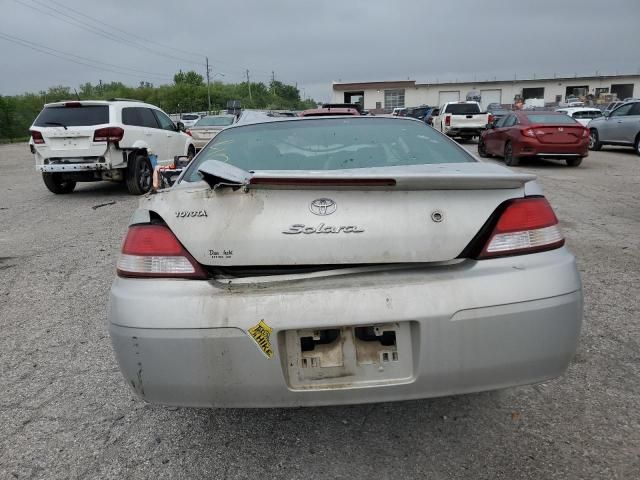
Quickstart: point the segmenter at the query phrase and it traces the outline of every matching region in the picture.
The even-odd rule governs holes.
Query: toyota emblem
[[[311,202],[309,207],[311,212],[316,215],[323,216],[329,215],[335,212],[337,208],[337,204],[332,200],[328,198],[319,198]]]

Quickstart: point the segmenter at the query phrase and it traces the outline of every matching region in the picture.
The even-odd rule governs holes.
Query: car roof
[[[600,111],[600,109],[592,107],[566,107],[558,109],[557,108],[556,112],[566,112],[564,111],[571,113],[582,111]]]
[[[310,116],[324,116],[347,115],[360,115],[357,109],[353,108],[346,108],[339,107],[335,108],[321,108],[304,110],[300,114],[301,117]]]
[[[78,103],[82,105],[112,105],[116,104],[126,106],[141,106],[150,107],[154,108],[159,109],[157,106],[140,101],[124,99],[96,100],[84,100],[70,99],[61,101],[48,103],[43,106],[46,107],[53,107],[64,106],[70,103]]]
[[[257,112],[253,111],[243,116],[237,122],[225,128],[225,130],[238,128],[243,126],[260,124],[265,123],[292,122],[299,122],[320,121],[332,119],[345,119],[361,121],[371,121],[384,120],[401,121],[416,122],[423,125],[425,123],[412,117],[373,116],[355,115],[316,116],[302,117],[277,117],[269,115],[267,112]]]

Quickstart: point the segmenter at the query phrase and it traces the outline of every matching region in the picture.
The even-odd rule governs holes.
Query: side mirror
[[[178,131],[183,132],[185,132],[185,125],[180,121],[178,121],[176,125]]]

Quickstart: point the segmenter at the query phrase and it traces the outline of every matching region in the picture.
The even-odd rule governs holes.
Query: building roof
[[[417,87],[440,86],[469,85],[479,86],[509,83],[526,83],[547,82],[551,81],[560,82],[578,82],[592,80],[612,80],[624,78],[640,78],[639,74],[619,74],[617,75],[600,75],[586,76],[533,78],[492,80],[486,81],[463,81],[449,82],[427,83],[418,83],[414,80],[408,80],[400,81],[396,80],[388,81],[366,82],[357,82],[349,83],[333,82],[333,91],[351,91],[377,89],[404,88]]]
[[[391,88],[402,88],[415,87],[416,83],[415,80],[409,80],[405,81],[389,81],[367,82],[345,83],[333,82],[333,90],[341,91],[364,90],[368,89]]]

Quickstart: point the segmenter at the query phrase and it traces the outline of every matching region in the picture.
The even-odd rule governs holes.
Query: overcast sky
[[[359,0],[113,0],[109,2],[90,0],[0,0],[0,95],[42,90],[55,85],[77,87],[80,83],[117,80],[136,86],[142,79],[156,84],[169,83],[178,69],[205,72],[204,58],[207,54],[215,74],[215,80],[240,81],[248,68],[252,80],[268,82],[274,70],[276,79],[297,84],[304,93],[319,100],[329,99],[332,81],[414,80],[425,82],[503,78],[604,73],[640,73],[640,0],[397,0],[393,1]]]

